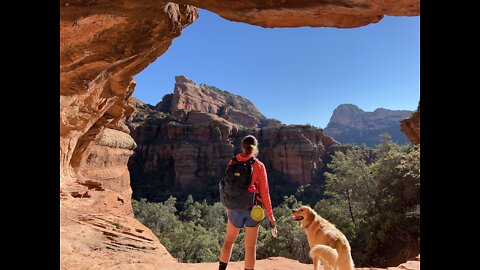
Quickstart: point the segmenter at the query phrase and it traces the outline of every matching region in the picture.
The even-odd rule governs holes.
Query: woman
[[[230,259],[234,243],[237,238],[240,229],[245,226],[245,270],[253,270],[256,258],[256,245],[259,227],[261,221],[255,221],[251,218],[249,209],[227,209],[227,214],[228,220],[225,238],[221,251],[219,261],[219,270],[225,270]],[[257,159],[252,165],[253,166],[252,181],[255,185],[258,194],[256,198],[263,207],[269,219],[271,228],[275,228],[276,224],[271,205],[267,175],[265,167],[263,163]],[[258,141],[254,136],[250,135],[244,138],[242,142],[242,153],[236,155],[236,159],[240,162],[245,162],[258,155]]]

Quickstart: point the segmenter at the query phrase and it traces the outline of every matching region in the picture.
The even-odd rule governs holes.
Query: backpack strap
[[[253,157],[246,162],[251,166],[253,166],[253,163],[256,163],[254,162],[258,159],[255,157]],[[252,168],[252,177],[251,182],[256,186],[257,186],[257,182],[253,182],[253,167]]]
[[[233,156],[229,163],[227,164],[224,175],[224,178],[226,174],[228,170],[228,169],[230,166],[231,165],[239,162],[236,158],[236,156]]]

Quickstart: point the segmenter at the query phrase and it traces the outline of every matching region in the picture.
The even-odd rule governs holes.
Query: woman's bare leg
[[[256,258],[256,246],[259,228],[259,226],[255,226],[257,227],[246,227],[245,238],[245,269],[254,269]]]
[[[233,245],[236,240],[240,229],[235,227],[233,224],[231,224],[230,220],[228,220],[225,238],[224,241],[221,251],[219,260],[224,263],[228,263],[230,259],[232,253]]]

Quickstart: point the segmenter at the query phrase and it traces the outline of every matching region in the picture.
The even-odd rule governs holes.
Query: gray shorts
[[[257,221],[253,220],[250,214],[250,209],[227,209],[228,215],[227,213],[228,218],[233,225],[238,228],[249,227],[255,227],[259,225],[263,220],[259,221]]]

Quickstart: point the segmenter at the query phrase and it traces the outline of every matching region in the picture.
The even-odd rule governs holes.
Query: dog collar
[[[313,223],[314,220],[313,220],[310,222],[311,223],[306,226],[301,228],[306,229]]]

